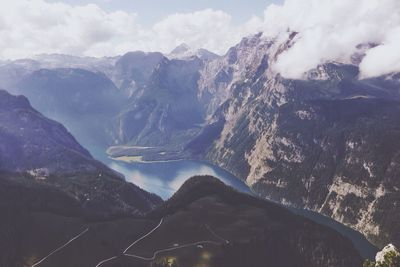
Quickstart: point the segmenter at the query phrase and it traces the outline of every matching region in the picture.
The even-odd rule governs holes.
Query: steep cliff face
[[[136,51],[127,53],[117,60],[114,67],[109,76],[118,88],[124,92],[128,97],[136,98],[140,97],[145,89],[146,85],[154,71],[157,66],[164,58],[163,54],[157,52],[151,53],[145,53],[140,51]]]
[[[203,122],[204,113],[203,108],[197,97],[197,82],[199,78],[199,70],[205,62],[195,57],[187,60],[180,60],[163,58],[153,71],[146,84],[146,88],[138,98],[131,99],[129,104],[124,108],[116,120],[114,128],[118,139],[122,143],[130,143],[147,146],[182,145],[196,133],[199,128],[199,124]]]
[[[399,102],[371,99],[349,99],[347,100],[321,100],[292,104],[286,104],[280,107],[273,122],[274,134],[265,136],[261,143],[257,143],[246,156],[250,166],[247,180],[260,195],[284,203],[316,210],[337,220],[350,225],[367,235],[371,240],[381,245],[388,240],[398,241],[398,227],[395,222],[399,219],[399,186],[398,173],[400,148],[395,141],[400,137]],[[271,153],[260,152],[260,146]]]
[[[273,43],[272,40],[261,38],[261,34],[257,34],[257,35],[244,38],[237,46],[230,48],[226,55],[206,63],[200,71],[200,78],[198,84],[199,97],[207,108],[208,114],[210,116],[214,113],[219,106],[228,99],[232,90],[236,82],[244,81],[260,75],[268,66],[268,57],[267,52]]]
[[[261,196],[287,204],[311,209],[328,215],[361,231],[377,244],[400,241],[399,230],[396,221],[400,213],[399,207],[398,154],[400,150],[397,144],[399,124],[399,80],[396,74],[365,80],[358,80],[358,66],[335,63],[324,64],[304,75],[304,80],[292,80],[283,78],[271,68],[277,57],[295,41],[296,33],[291,33],[286,41],[266,40],[259,35],[246,40],[230,51],[245,50],[236,61],[244,64],[237,79],[230,77],[218,87],[202,87],[214,89],[218,106],[203,130],[187,147],[195,156],[201,155],[245,180]],[[231,55],[229,52],[220,62],[228,62]],[[229,64],[220,63],[220,69],[229,68]],[[212,79],[210,84],[216,85],[216,80]],[[225,95],[217,94],[218,90]]]
[[[295,32],[284,42],[270,41],[266,49],[255,50],[264,53],[256,56],[265,60],[254,61],[254,51],[240,61],[251,64],[243,68],[242,76],[230,84],[224,84],[219,90],[224,92],[226,100],[217,108],[208,125],[192,143],[196,144],[201,143],[209,149],[196,150],[189,146],[195,154],[204,152],[205,157],[245,180],[258,193],[262,196],[291,205],[308,208],[324,213],[361,231],[377,244],[381,245],[390,241],[400,242],[399,230],[395,223],[400,213],[398,208],[399,184],[398,180],[399,148],[396,143],[398,136],[398,116],[399,82],[395,75],[366,80],[358,80],[358,66],[335,63],[324,64],[306,74],[304,80],[289,80],[282,77],[270,67],[280,53],[290,46],[294,39]],[[214,138],[213,143],[207,138]],[[224,58],[229,58],[229,52]]]

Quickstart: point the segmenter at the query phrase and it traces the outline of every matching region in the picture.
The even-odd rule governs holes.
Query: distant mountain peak
[[[179,45],[169,53],[172,55],[177,55],[189,52],[191,50],[190,46],[185,43],[183,43]]]
[[[215,59],[219,57],[220,56],[216,54],[203,48],[197,49],[193,49],[188,45],[186,43],[182,43],[182,44],[173,49],[167,57],[170,59],[187,59],[193,57],[197,57],[204,60],[211,60]]]

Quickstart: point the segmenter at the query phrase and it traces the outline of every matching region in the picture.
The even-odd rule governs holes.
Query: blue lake
[[[242,192],[255,195],[244,182],[228,172],[218,167],[211,164],[199,161],[185,160],[162,162],[140,163],[139,162],[129,163],[109,159],[103,155],[97,154],[97,158],[102,159],[103,162],[113,169],[125,175],[126,180],[139,186],[145,190],[156,194],[166,200],[173,195],[186,180],[195,175],[211,175],[218,178],[228,185],[233,187]],[[374,246],[360,233],[330,218],[315,212],[308,210],[281,206],[290,210],[294,213],[312,220],[313,221],[331,228],[350,239],[362,257],[373,260],[378,249]]]
[[[118,161],[114,161],[108,164],[111,168],[125,175],[126,180],[139,186],[145,190],[156,194],[165,199],[167,199],[173,195],[188,178],[197,175],[211,175],[220,179],[226,184],[231,186],[242,192],[251,194],[252,192],[246,184],[225,170],[204,162],[188,160],[180,160],[178,161],[159,162],[147,163],[127,163]]]

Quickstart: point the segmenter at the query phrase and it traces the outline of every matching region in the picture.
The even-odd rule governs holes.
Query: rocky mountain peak
[[[174,49],[173,49],[167,57],[171,59],[189,59],[192,57],[198,57],[198,58],[206,61],[210,61],[218,58],[220,56],[216,54],[203,48],[197,49],[192,49],[191,47],[184,43],[181,44]]]
[[[183,43],[179,45],[170,52],[171,55],[177,55],[186,53],[191,50],[190,46],[185,43]]]

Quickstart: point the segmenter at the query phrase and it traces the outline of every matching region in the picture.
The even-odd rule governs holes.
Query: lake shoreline
[[[144,160],[142,159],[151,155],[144,152],[144,155],[121,155],[114,157],[109,154],[106,156],[115,164],[120,164],[136,170],[149,183],[150,187],[144,188],[146,190],[156,194],[160,193],[153,189],[158,186],[168,191],[167,195],[172,195],[179,187],[171,188],[164,184],[157,182],[153,184],[150,181],[158,175],[150,174],[144,174],[139,172],[152,169],[163,168],[167,166],[174,166],[180,168],[185,168],[184,165],[195,166],[202,166],[214,171],[216,173],[202,173],[201,168],[193,171],[192,175],[188,174],[185,179],[181,177],[178,184],[181,184],[192,176],[205,174],[215,176],[227,184],[242,192],[248,193],[256,197],[257,195],[245,181],[237,177],[228,171],[206,160],[181,158],[177,159],[155,160]],[[272,202],[285,208],[298,215],[309,219],[319,224],[326,226],[347,237],[353,244],[359,253],[363,258],[373,260],[378,249],[371,243],[359,232],[323,214],[311,210],[285,205],[264,198],[263,200]],[[168,171],[164,173],[161,171],[160,175],[164,178],[168,175]],[[160,155],[163,158],[173,155]],[[169,199],[164,195],[163,199]],[[220,177],[226,175],[225,179]],[[131,181],[136,184],[138,181]],[[130,182],[128,173],[128,180]]]

